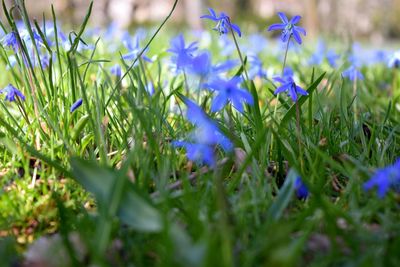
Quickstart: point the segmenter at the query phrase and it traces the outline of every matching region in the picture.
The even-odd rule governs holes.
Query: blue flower
[[[218,31],[221,35],[229,33],[231,29],[238,34],[239,37],[241,37],[241,31],[239,27],[235,24],[231,23],[229,16],[222,12],[221,12],[219,17],[212,8],[209,8],[210,15],[204,15],[200,17],[203,19],[209,19],[213,21],[217,22],[217,25],[212,29]]]
[[[203,80],[201,81],[205,81],[211,77],[215,77],[224,72],[226,72],[230,70],[238,64],[239,63],[235,60],[228,60],[219,64],[213,66],[211,60],[211,56],[208,52],[204,52],[197,56],[193,57],[189,66],[189,71],[194,74],[198,75]]]
[[[184,100],[187,106],[186,118],[197,127],[193,131],[189,136],[190,142],[182,141],[176,141],[172,143],[176,147],[184,147],[187,151],[187,157],[192,161],[198,162],[202,164],[206,164],[211,166],[215,166],[214,153],[215,146],[221,146],[224,151],[232,151],[233,145],[228,138],[221,133],[217,126],[204,112],[201,108],[189,99]]]
[[[268,44],[267,40],[263,35],[259,34],[253,34],[249,36],[247,46],[246,44],[246,48],[247,52],[255,54],[258,54],[265,50]]]
[[[71,107],[70,110],[71,114],[73,112],[82,105],[82,101],[83,103],[82,99],[78,99]]]
[[[254,79],[256,77],[262,78],[266,78],[267,76],[267,74],[263,67],[263,63],[257,55],[250,54],[248,57],[249,62],[250,64],[249,73],[249,77],[250,79]]]
[[[342,72],[342,76],[345,78],[347,78],[352,81],[359,80],[364,80],[364,77],[362,73],[358,70],[356,66],[352,65],[349,68]]]
[[[284,73],[283,77],[276,77],[272,79],[275,81],[281,83],[281,86],[276,89],[274,93],[274,94],[278,94],[283,92],[288,91],[288,94],[294,102],[297,102],[298,98],[298,94],[303,95],[308,95],[308,92],[296,84],[293,78],[293,74],[290,68],[287,68]]]
[[[234,42],[229,38],[225,35],[224,35],[220,37],[218,41],[218,45],[220,49],[219,51],[220,51],[221,56],[227,57],[228,56],[232,56],[232,55],[236,49]]]
[[[242,113],[244,112],[243,103],[246,103],[250,105],[254,105],[254,100],[252,96],[248,91],[241,88],[239,86],[241,79],[240,77],[235,77],[230,80],[224,80],[219,78],[213,79],[210,83],[206,83],[204,86],[209,89],[211,89],[219,93],[213,100],[211,107],[211,111],[214,112],[220,111],[230,101],[238,111]]]
[[[390,188],[392,188],[400,193],[400,158],[394,164],[385,168],[379,169],[375,172],[375,174],[371,177],[369,181],[365,182],[363,186],[364,190],[367,191],[371,190],[373,187],[377,187],[377,193],[379,198],[383,198],[387,193]]]
[[[383,63],[387,64],[386,63],[389,57],[387,51],[381,50],[376,50],[372,55],[372,59],[370,60],[374,63],[378,63],[376,64]]]
[[[187,157],[190,161],[196,162],[200,164],[205,164],[210,166],[214,166],[215,164],[214,148],[213,147],[206,144],[190,143],[191,142],[179,141],[174,141],[173,144],[176,147],[182,147],[186,149]]]
[[[11,102],[15,101],[16,100],[15,98],[16,96],[24,101],[25,100],[25,96],[23,95],[21,91],[20,91],[12,85],[10,84],[3,89],[1,90],[0,91],[1,94],[5,93],[6,95],[5,100]]]
[[[12,31],[5,36],[3,38],[1,42],[3,46],[12,48],[15,51],[13,52],[17,52],[19,48],[20,47],[18,42],[16,33]]]
[[[179,70],[184,68],[190,64],[193,57],[193,53],[197,50],[197,44],[198,43],[194,42],[190,44],[186,47],[184,38],[182,34],[171,40],[171,48],[166,51],[173,53],[172,61],[176,64],[176,68]]]
[[[308,63],[311,65],[319,65],[324,61],[325,55],[325,46],[324,42],[320,40],[317,45],[316,51],[312,54],[311,58],[310,58]]]
[[[153,96],[155,92],[155,90],[154,86],[152,82],[148,82],[148,84],[146,85],[144,89],[145,89],[147,93],[151,96]]]
[[[308,197],[309,193],[307,186],[304,184],[301,178],[302,177],[297,177],[295,183],[295,190],[297,198],[301,200],[305,200]]]
[[[329,64],[332,68],[335,68],[337,65],[336,61],[341,57],[335,52],[336,51],[331,50],[327,52],[326,57],[327,60]]]
[[[123,55],[122,58],[125,60],[134,60],[138,57],[142,50],[140,47],[140,38],[141,34],[137,34],[134,38],[133,43],[131,36],[127,33],[126,33],[123,38],[123,43],[128,50],[128,53]],[[144,55],[146,54],[144,52],[141,57],[144,60],[151,63],[152,61],[151,59]]]
[[[119,64],[116,64],[110,68],[110,70],[111,74],[112,74],[118,77],[121,77],[122,73],[122,72],[121,68]]]
[[[399,51],[395,53],[389,58],[388,67],[391,68],[400,68],[400,51]]]
[[[206,144],[211,145],[219,145],[226,151],[230,151],[232,148],[232,144],[227,137],[222,134],[215,123],[206,115],[203,109],[189,99],[185,99],[185,104],[187,105],[187,109],[186,116],[189,121],[196,126],[196,129],[191,133],[190,137],[198,143]]]
[[[299,34],[304,34],[302,35],[306,36],[306,32],[304,28],[294,25],[296,24],[300,21],[301,17],[302,16],[295,16],[289,21],[285,14],[281,12],[278,12],[278,16],[279,16],[282,22],[281,24],[275,24],[271,25],[268,29],[268,31],[281,30],[282,30],[281,38],[284,43],[288,42],[292,36],[298,44],[302,43],[301,35]]]

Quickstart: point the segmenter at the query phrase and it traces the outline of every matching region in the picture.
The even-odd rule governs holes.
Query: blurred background
[[[310,36],[329,33],[330,37],[339,36],[345,36],[377,43],[400,38],[400,0],[207,0],[180,0],[176,12],[173,17],[174,23],[187,25],[194,29],[201,29],[202,25],[199,16],[207,12],[207,7],[212,7],[217,10],[227,12],[237,24],[243,28],[252,27],[258,30],[265,29],[267,25],[276,20],[276,11],[284,11],[290,15],[299,14],[304,18],[302,22]],[[94,9],[92,19],[92,25],[107,25],[114,21],[121,29],[138,24],[150,24],[155,23],[165,18],[172,6],[174,0],[94,0]],[[42,18],[43,12],[47,18],[51,18],[50,4],[53,4],[60,19],[65,23],[75,25],[81,22],[89,4],[90,0],[26,0],[27,5],[33,17]],[[11,5],[14,0],[5,0]]]

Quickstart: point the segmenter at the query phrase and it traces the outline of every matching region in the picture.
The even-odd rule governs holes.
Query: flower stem
[[[297,100],[296,103],[296,122],[297,134],[298,142],[299,154],[299,158],[301,169],[302,172],[303,170],[303,161],[302,152],[301,137],[301,133],[300,116],[300,106]]]
[[[290,42],[291,40],[291,35],[289,39],[287,42],[285,53],[284,58],[282,69],[282,73],[281,71],[282,76],[283,76],[286,65],[287,57],[289,49]]]
[[[239,47],[239,45],[237,39],[233,30],[231,26],[230,28],[230,31],[233,38],[234,43],[240,59],[242,65],[243,71],[245,75],[246,81],[250,80],[249,77],[248,73],[245,67],[245,64],[243,56]],[[230,21],[229,22],[230,24]]]
[[[289,48],[289,44],[291,40],[291,36],[290,36],[288,41],[286,47],[284,58],[283,66],[282,67],[281,76],[285,75],[284,74],[284,70],[286,66],[287,57]],[[280,98],[280,93],[278,93],[277,96],[277,101],[274,108],[273,118],[277,119],[276,118],[277,110]],[[273,149],[273,139],[271,142],[271,153]]]
[[[353,104],[354,110],[353,109],[354,114],[354,118],[355,122],[356,122],[358,118],[358,113],[357,115],[358,110],[357,103],[357,76],[356,76],[353,82],[353,94],[354,106]]]

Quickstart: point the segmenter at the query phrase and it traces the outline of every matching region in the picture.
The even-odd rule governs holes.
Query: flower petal
[[[290,23],[292,24],[296,24],[300,21],[301,17],[302,16],[297,16],[299,15],[295,16],[291,19]]]
[[[271,25],[268,29],[268,31],[281,30],[285,29],[286,25],[284,24],[275,24]]]
[[[237,24],[232,24],[231,22],[231,28],[237,33],[240,38],[242,34],[241,35],[241,31],[239,27],[240,26],[235,25]]]
[[[282,12],[278,12],[278,16],[279,16],[283,23],[288,24],[289,22],[287,16]]]
[[[220,93],[213,99],[211,107],[211,112],[217,112],[221,110],[226,105],[228,100],[226,95],[224,93]]]

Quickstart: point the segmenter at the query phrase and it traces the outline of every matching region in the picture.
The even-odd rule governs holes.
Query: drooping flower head
[[[217,25],[212,29],[217,31],[222,35],[227,34],[232,30],[237,33],[240,38],[241,36],[241,31],[239,27],[235,24],[231,23],[230,17],[221,11],[220,16],[217,16],[216,12],[211,8],[209,8],[210,15],[204,15],[199,18],[205,19],[209,19],[213,21],[217,22]]]
[[[283,77],[276,77],[272,79],[276,82],[278,82],[282,85],[276,89],[274,93],[274,94],[278,94],[287,91],[293,102],[297,102],[298,98],[298,94],[303,95],[308,95],[308,92],[296,84],[293,78],[293,73],[290,68],[286,68],[284,72],[284,73]]]
[[[73,112],[81,106],[83,101],[81,100],[83,99],[79,99],[74,103],[73,104],[70,108],[70,112],[72,113]]]
[[[386,195],[390,188],[394,189],[398,192],[400,192],[400,158],[394,164],[384,168],[378,169],[375,173],[370,179],[370,180],[363,184],[364,191],[368,191],[377,186],[377,194],[379,198],[383,198]]]
[[[10,84],[3,89],[1,90],[0,91],[1,94],[6,93],[5,100],[11,102],[16,101],[16,96],[22,100],[24,101],[25,100],[25,96],[23,95],[21,91],[20,91],[12,85]]]
[[[246,103],[250,105],[254,105],[254,100],[252,96],[248,91],[241,88],[239,86],[242,81],[240,77],[235,76],[235,77],[229,80],[218,78],[215,79],[210,82],[205,84],[205,88],[213,90],[218,93],[214,98],[212,102],[211,109],[212,112],[216,112],[221,110],[224,106],[231,102],[238,111],[242,113],[244,112],[243,104]]]
[[[298,44],[302,44],[301,34],[305,36],[306,36],[306,32],[305,29],[299,26],[295,25],[300,22],[301,16],[295,16],[289,21],[285,14],[281,12],[278,12],[278,16],[279,16],[282,22],[282,23],[275,24],[271,25],[268,29],[268,31],[281,30],[282,30],[281,38],[284,43],[288,42],[289,41],[292,36]]]
[[[16,33],[12,31],[3,37],[2,41],[1,41],[3,46],[11,48],[15,51],[13,52],[17,52],[19,48],[19,44],[18,42]]]
[[[301,200],[305,200],[308,197],[309,193],[307,186],[304,184],[301,178],[302,177],[297,177],[295,183],[295,190],[297,198]]]

